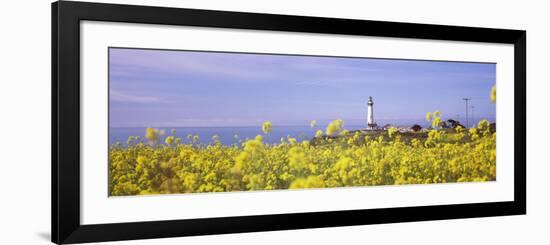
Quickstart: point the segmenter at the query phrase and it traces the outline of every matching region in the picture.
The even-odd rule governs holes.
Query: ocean
[[[212,137],[217,134],[222,144],[227,145],[239,144],[247,139],[252,139],[259,135],[264,136],[264,142],[272,144],[279,143],[282,137],[286,138],[288,136],[295,138],[300,142],[304,140],[309,140],[314,137],[316,130],[326,130],[326,125],[318,125],[314,128],[307,126],[283,126],[273,125],[273,132],[266,136],[262,131],[261,125],[257,126],[227,127],[161,127],[157,129],[165,131],[165,135],[160,137],[160,142],[164,143],[165,138],[171,135],[171,130],[175,129],[175,136],[182,138],[183,143],[189,143],[187,135],[199,135],[199,144],[208,144],[213,142]],[[109,130],[109,146],[119,142],[124,146],[129,136],[139,136],[144,140],[145,131],[146,127],[111,127]],[[378,125],[382,127],[388,123],[395,126],[402,127],[408,127],[414,124],[418,124],[424,127],[430,126],[424,119],[410,120],[378,120]],[[345,125],[344,129],[351,131],[365,128],[367,125]],[[481,119],[475,118],[474,123]],[[494,119],[489,121],[494,123]]]
[[[175,136],[182,138],[183,143],[189,143],[187,136],[190,134],[199,136],[199,143],[204,144],[208,144],[213,142],[212,137],[215,135],[219,136],[221,143],[225,145],[239,144],[247,139],[252,139],[259,135],[264,136],[264,142],[272,144],[275,143],[280,143],[281,138],[289,136],[296,138],[299,142],[313,138],[317,130],[324,130],[325,127],[318,127],[312,128],[308,126],[273,126],[273,132],[265,136],[260,126],[251,126],[249,127],[169,127],[157,128],[165,131],[164,136],[160,136],[160,142],[164,142],[165,138],[171,135],[171,130],[175,128]],[[109,144],[112,145],[119,142],[124,146],[129,136],[139,136],[144,140],[145,131],[146,127],[120,127],[116,128],[110,128],[109,135]],[[360,129],[362,126],[346,126],[345,128],[349,130]]]
[[[175,136],[182,138],[183,143],[189,143],[187,135],[199,135],[199,144],[208,144],[213,142],[212,137],[217,134],[222,144],[227,145],[239,144],[247,139],[253,139],[258,135],[262,135],[265,142],[270,144],[279,143],[282,137],[286,138],[288,136],[296,138],[298,142],[305,140],[309,140],[313,138],[317,130],[321,130],[325,131],[327,125],[318,125],[312,129],[310,126],[282,126],[274,125],[272,133],[264,135],[260,126],[224,127],[154,127],[165,132],[164,136],[160,136],[159,141],[163,143],[166,137],[171,135],[171,130],[175,128]],[[139,136],[144,139],[146,127],[111,127],[109,130],[109,146],[119,142],[124,146],[129,136]],[[351,131],[365,128],[367,125],[345,125],[344,129]],[[405,125],[413,125],[413,122],[402,123]],[[378,126],[383,126],[385,122],[381,121]]]

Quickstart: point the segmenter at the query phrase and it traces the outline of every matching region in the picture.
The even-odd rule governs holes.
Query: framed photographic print
[[[357,225],[526,214],[525,120],[526,31],[359,20],[61,1],[52,4],[52,241],[58,244]]]

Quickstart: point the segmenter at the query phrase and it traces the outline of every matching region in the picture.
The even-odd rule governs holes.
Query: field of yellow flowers
[[[182,139],[176,137],[174,132],[162,142],[158,142],[159,130],[151,128],[146,129],[143,142],[140,137],[130,137],[127,142],[128,146],[112,145],[109,150],[109,194],[113,196],[176,193],[224,192],[235,191],[363,186],[490,181],[496,180],[496,132],[491,131],[489,121],[481,120],[475,128],[466,129],[459,127],[449,130],[438,127],[443,122],[439,112],[428,113],[427,118],[432,124],[432,128],[427,134],[426,138],[403,139],[397,129],[391,128],[376,138],[359,132],[351,133],[343,129],[343,120],[334,120],[324,131],[317,131],[315,144],[306,141],[298,142],[294,137],[282,138],[280,144],[268,144],[263,141],[263,137],[274,130],[272,122],[265,122],[262,126],[265,135],[260,135],[239,145],[228,146],[222,144],[215,135],[209,145],[197,144],[197,136],[189,136],[189,143],[182,143]],[[311,121],[312,128],[317,122]]]

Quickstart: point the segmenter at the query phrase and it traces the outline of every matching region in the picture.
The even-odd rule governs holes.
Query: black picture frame
[[[61,1],[52,3],[52,146],[51,173],[52,177],[51,218],[52,242],[60,244],[202,235],[343,226],[480,217],[526,214],[526,31],[407,23],[280,15],[203,10]],[[473,42],[514,44],[514,87],[515,91],[514,140],[514,201],[375,209],[231,217],[85,225],[80,225],[80,48],[80,24],[82,20],[226,28],[331,34],[445,40]]]

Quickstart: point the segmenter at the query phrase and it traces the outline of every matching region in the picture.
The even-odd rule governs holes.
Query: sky
[[[342,119],[348,125],[366,125],[367,115],[367,101],[369,96],[373,97],[375,122],[396,125],[410,124],[423,121],[426,112],[439,110],[445,119],[452,118],[464,121],[466,107],[462,98],[471,98],[470,105],[474,105],[474,121],[484,118],[494,121],[496,109],[489,97],[491,88],[495,84],[496,64],[456,62],[308,56],[162,50],[109,48],[109,91],[110,127],[189,127],[256,126],[265,121],[271,121],[275,125],[309,125],[310,120],[317,120],[321,126],[335,119]],[[469,117],[473,116],[469,107]]]

